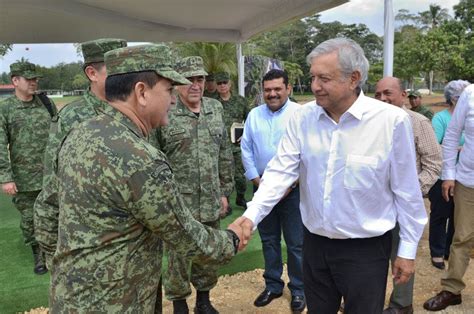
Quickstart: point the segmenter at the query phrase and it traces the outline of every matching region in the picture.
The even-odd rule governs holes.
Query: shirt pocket
[[[182,128],[173,128],[168,131],[168,136],[169,142],[177,142],[186,139],[190,137],[186,129]]]
[[[210,128],[210,134],[216,145],[219,146],[221,145],[223,135],[223,131],[222,128]]]
[[[362,190],[371,188],[374,183],[376,175],[377,162],[377,158],[369,156],[358,155],[348,154],[347,156],[345,169],[344,170],[344,188],[352,190]]]

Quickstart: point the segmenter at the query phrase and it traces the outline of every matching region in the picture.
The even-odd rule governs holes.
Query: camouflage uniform
[[[423,105],[420,105],[415,108],[412,108],[411,110],[420,114],[424,116],[430,120],[432,120],[432,119],[434,115],[433,111],[430,110],[430,109]]]
[[[156,134],[158,148],[162,150],[168,157],[186,207],[190,208],[194,218],[215,229],[219,228],[220,197],[230,195],[233,187],[232,164],[232,155],[222,117],[222,105],[216,100],[204,97],[201,101],[201,108],[199,116],[192,112],[178,99],[177,105],[172,108],[169,113],[169,126],[157,129]],[[190,280],[198,291],[209,291],[217,284],[217,266],[212,264],[203,264],[196,260],[192,260],[175,250],[173,245],[171,250],[166,251],[168,258],[168,268],[163,274],[166,297],[171,300],[179,300],[184,299],[191,294]],[[198,57],[190,57],[184,59],[178,66],[180,73],[187,77],[205,75],[202,65],[202,60]],[[189,273],[191,265],[191,276]]]
[[[154,309],[162,258],[162,241],[173,245],[175,250],[186,256],[196,256],[204,262],[225,262],[234,255],[235,249],[230,232],[213,230],[201,224],[193,218],[180,196],[165,155],[148,143],[140,128],[125,115],[111,106],[106,106],[102,114],[87,121],[74,128],[64,140],[58,156],[57,176],[59,181],[59,233],[57,249],[53,259],[50,299],[50,310],[54,313],[77,312],[130,313],[152,313]],[[171,69],[171,51],[164,45],[143,45],[114,50],[106,53],[105,60],[109,76],[124,73],[155,70],[158,74],[181,84],[188,82]]]
[[[0,102],[0,126],[2,130],[0,137],[0,183],[15,182],[18,192],[13,198],[13,203],[20,213],[21,217],[21,227],[25,244],[33,246],[37,245],[34,235],[33,210],[34,202],[42,186],[43,166],[43,156],[47,141],[51,118],[50,113],[38,96],[34,95],[32,100],[27,102],[21,100],[15,96],[10,97]],[[11,65],[11,76],[20,76],[30,79],[38,77],[34,65],[27,62],[19,62]],[[53,113],[56,114],[56,108],[52,102]]]
[[[45,254],[47,265],[50,266],[52,256],[56,248],[58,221],[57,181],[53,173],[53,166],[58,148],[63,140],[71,129],[80,123],[89,119],[99,114],[99,110],[104,108],[109,105],[98,98],[89,90],[79,99],[67,105],[61,109],[51,125],[48,142],[44,157],[45,164],[42,189],[35,203],[35,236]],[[104,53],[111,50],[126,46],[126,41],[119,39],[100,39],[87,42],[81,44],[81,48],[84,58],[85,65],[104,61]]]
[[[230,128],[234,122],[241,123],[246,119],[249,112],[250,111],[246,99],[239,95],[232,94],[229,100],[223,100],[220,96],[216,99],[222,103],[224,111],[224,120],[227,131],[229,134],[228,138],[230,143]],[[236,192],[238,198],[244,198],[246,187],[245,171],[243,167],[241,154],[240,143],[234,143],[236,144],[231,144],[234,161],[234,176]],[[224,73],[216,73],[216,82],[229,81],[230,77],[228,73]]]
[[[216,89],[214,92],[210,92],[206,89],[205,88],[203,96],[208,98],[212,98],[216,99],[220,96],[219,95]],[[206,77],[206,82],[209,81],[215,81],[214,75],[212,73],[208,73],[208,75]]]

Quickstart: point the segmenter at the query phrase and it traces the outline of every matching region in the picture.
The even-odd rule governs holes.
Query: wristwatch
[[[234,247],[234,255],[237,254],[240,243],[240,239],[234,231],[230,229],[225,230],[232,236],[232,239]]]

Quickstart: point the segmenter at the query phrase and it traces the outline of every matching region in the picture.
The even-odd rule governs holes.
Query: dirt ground
[[[263,269],[257,269],[252,271],[241,273],[230,276],[223,276],[219,278],[218,284],[211,292],[211,300],[215,307],[223,314],[244,313],[275,314],[282,314],[291,313],[289,303],[290,305],[291,296],[288,289],[285,288],[282,297],[274,300],[267,306],[263,308],[257,308],[253,306],[253,302],[257,295],[264,289]],[[422,238],[419,245],[418,253],[416,263],[416,273],[414,297],[414,305],[415,313],[431,313],[424,310],[422,306],[425,301],[436,294],[440,289],[440,280],[444,272],[433,267],[430,262],[429,246],[428,241],[428,228],[426,227]],[[463,293],[463,301],[462,305],[452,306],[438,313],[461,314],[470,314],[474,313],[474,267],[469,267],[464,279],[467,286]],[[172,313],[172,304],[168,301],[164,299],[163,309],[163,313]],[[188,299],[188,303],[192,312],[195,301],[195,294],[193,291],[193,295]],[[40,314],[48,313],[46,308],[31,310],[29,313]],[[387,295],[386,300],[388,300],[392,287],[391,280],[389,276],[387,287]],[[283,281],[288,282],[285,267]],[[429,208],[429,203],[426,199],[426,207]]]

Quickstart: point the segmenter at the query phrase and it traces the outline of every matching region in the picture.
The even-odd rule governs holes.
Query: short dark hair
[[[272,69],[265,74],[262,80],[262,85],[264,81],[276,80],[275,79],[283,78],[283,81],[286,87],[288,87],[289,82],[288,75],[285,71],[278,69]]]
[[[105,87],[106,99],[109,101],[125,101],[130,95],[135,85],[139,82],[143,82],[150,87],[154,87],[161,78],[156,72],[152,71],[143,71],[141,72],[135,72],[108,76],[105,83]]]
[[[103,62],[93,62],[91,63],[87,63],[83,65],[83,70],[84,74],[89,82],[91,82],[91,81],[87,75],[87,73],[85,71],[88,66],[89,66],[93,67],[96,71],[100,71],[105,65],[105,63]]]

